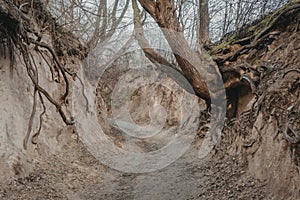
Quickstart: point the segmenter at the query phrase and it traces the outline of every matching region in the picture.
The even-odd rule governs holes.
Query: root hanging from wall
[[[41,1],[31,1],[30,3],[19,5],[17,1],[8,1],[0,0],[0,54],[1,58],[5,59],[9,57],[11,69],[12,73],[15,60],[15,55],[20,53],[20,57],[24,64],[28,75],[34,87],[33,96],[33,105],[27,132],[24,139],[23,146],[25,150],[32,131],[33,121],[36,114],[36,108],[38,104],[42,105],[44,111],[40,114],[39,127],[32,138],[32,143],[36,143],[36,139],[40,134],[43,121],[43,116],[46,112],[45,99],[49,101],[54,106],[66,125],[72,125],[76,122],[73,117],[68,115],[68,99],[70,92],[70,82],[73,79],[80,79],[76,74],[75,69],[68,69],[66,66],[66,61],[68,56],[76,56],[81,59],[86,55],[77,51],[75,55],[65,54],[66,49],[66,45],[71,46],[75,44],[68,44],[63,45],[56,41],[54,47],[43,42],[43,32],[48,31],[54,40],[60,32],[56,28],[56,22],[46,10]],[[35,62],[32,52],[33,45],[35,51],[39,53],[44,61],[48,64],[52,74],[52,78],[56,77],[56,81],[62,79],[63,81],[59,83],[65,87],[64,93],[59,95],[61,96],[58,100],[39,84],[40,75],[39,68]],[[26,14],[22,12],[21,6],[28,6],[28,9],[33,9]],[[78,41],[77,45],[79,50],[84,49]],[[51,63],[46,59],[50,56]],[[71,37],[68,35],[66,41]],[[75,39],[71,40],[74,43]]]

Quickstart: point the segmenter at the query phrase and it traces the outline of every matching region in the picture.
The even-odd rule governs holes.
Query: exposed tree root
[[[295,72],[300,73],[300,69],[292,69],[290,70],[289,70],[286,72],[285,73],[283,76],[283,78],[285,78],[287,74],[292,73],[290,72]]]
[[[46,111],[46,107],[44,103],[43,97],[39,91],[39,96],[41,104],[42,104],[43,110],[39,117],[39,127],[37,131],[32,137],[31,141],[33,144],[37,144],[37,139],[40,134],[42,128],[43,120],[43,116],[45,115]]]
[[[50,46],[46,44],[35,40],[30,38],[28,38],[30,43],[37,45],[37,47],[39,47],[46,48],[50,53],[55,62],[63,76],[66,86],[65,92],[63,96],[60,98],[65,101],[68,96],[69,92],[69,83],[68,79],[66,75],[66,71],[64,67],[60,62],[57,56],[54,51]]]
[[[33,104],[32,110],[30,118],[28,127],[27,132],[23,141],[23,148],[26,149],[27,149],[27,145],[30,135],[30,134],[32,130],[33,123],[36,111],[37,101],[36,97],[37,91],[38,90],[34,89]]]
[[[0,0],[0,13],[2,20],[0,20],[1,26],[0,30],[1,34],[5,36],[7,43],[11,42],[15,48],[10,48],[10,51],[14,51],[18,50],[25,65],[28,75],[34,86],[33,101],[33,105],[31,114],[26,135],[23,141],[23,146],[26,150],[32,128],[38,102],[39,101],[43,108],[43,110],[39,117],[39,126],[37,131],[32,138],[32,143],[36,144],[36,140],[42,130],[43,116],[47,110],[44,101],[44,97],[52,104],[56,107],[57,111],[66,125],[73,125],[75,121],[72,116],[68,118],[63,108],[67,106],[67,98],[70,92],[70,84],[67,75],[74,78],[78,78],[83,86],[83,83],[75,73],[69,73],[65,67],[60,61],[55,50],[49,45],[41,42],[42,36],[33,27],[33,22],[29,19],[31,18],[35,19],[35,16],[28,16],[22,12],[22,7],[30,5],[32,9],[39,9],[36,7],[42,7],[42,3],[38,1],[33,1],[25,4],[21,4],[18,8],[12,1],[6,0]],[[33,57],[28,47],[32,44],[35,45],[35,49],[50,68],[52,74],[52,78],[55,80],[54,70],[44,55],[45,53],[38,50],[42,48],[46,49],[51,55],[50,59],[54,61],[54,67],[57,72],[57,76],[63,75],[65,91],[60,100],[57,100],[45,89],[39,84],[39,72]],[[15,52],[9,52],[11,63],[12,66],[14,63],[14,57]],[[38,38],[34,39],[28,35],[32,34]],[[45,12],[45,17],[49,17]],[[36,13],[32,10],[33,15]],[[37,21],[38,25],[41,22]],[[39,98],[36,97],[38,93]],[[88,103],[86,96],[85,96],[87,103]],[[83,90],[84,92],[84,85]]]

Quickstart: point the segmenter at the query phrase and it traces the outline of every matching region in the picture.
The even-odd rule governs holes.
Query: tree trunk
[[[199,0],[199,21],[199,44],[202,46],[206,44],[210,43],[209,30],[209,22],[210,22],[208,6],[208,0]]]
[[[141,21],[140,12],[137,4],[137,0],[132,0],[132,6],[134,14],[134,22],[135,34],[135,38],[138,42],[140,47],[142,48],[145,55],[152,63],[158,63],[162,65],[168,66],[174,68],[174,66],[163,57],[159,54],[152,48],[149,46],[151,46],[146,38],[144,34],[143,26]]]
[[[220,76],[219,70],[217,66],[210,57],[205,51],[201,49],[201,53],[200,55],[192,51],[184,37],[183,33],[176,15],[176,11],[175,6],[173,0],[160,0],[156,1],[152,0],[138,0],[143,7],[155,20],[160,27],[172,50],[180,67],[182,70],[185,77],[190,83],[194,89],[196,94],[200,97],[208,101],[211,98],[218,98],[218,93],[220,90],[219,84],[217,82]]]

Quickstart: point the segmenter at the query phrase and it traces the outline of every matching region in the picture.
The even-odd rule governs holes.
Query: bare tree
[[[83,40],[90,49],[94,48],[99,42],[109,41],[119,29],[129,24],[124,21],[124,19],[129,6],[130,0],[123,1],[117,0],[112,1],[104,0],[87,1],[79,0],[54,0],[48,6],[53,15],[54,14],[61,25],[65,26],[74,33],[82,38]]]

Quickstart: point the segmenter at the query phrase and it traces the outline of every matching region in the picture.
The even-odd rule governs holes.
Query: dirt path
[[[120,199],[135,199],[139,200],[162,199],[162,200],[173,199],[261,199],[267,195],[264,186],[259,182],[248,177],[245,173],[246,163],[241,162],[240,158],[227,156],[221,153],[203,160],[198,159],[196,145],[194,144],[185,155],[164,169],[155,172],[142,174],[135,174],[123,173],[116,171],[104,166],[91,156],[81,145],[74,142],[64,153],[51,157],[45,161],[40,161],[35,170],[29,177],[12,181],[6,185],[1,185],[0,196],[1,199],[62,199],[87,200],[110,199],[115,200]]]

